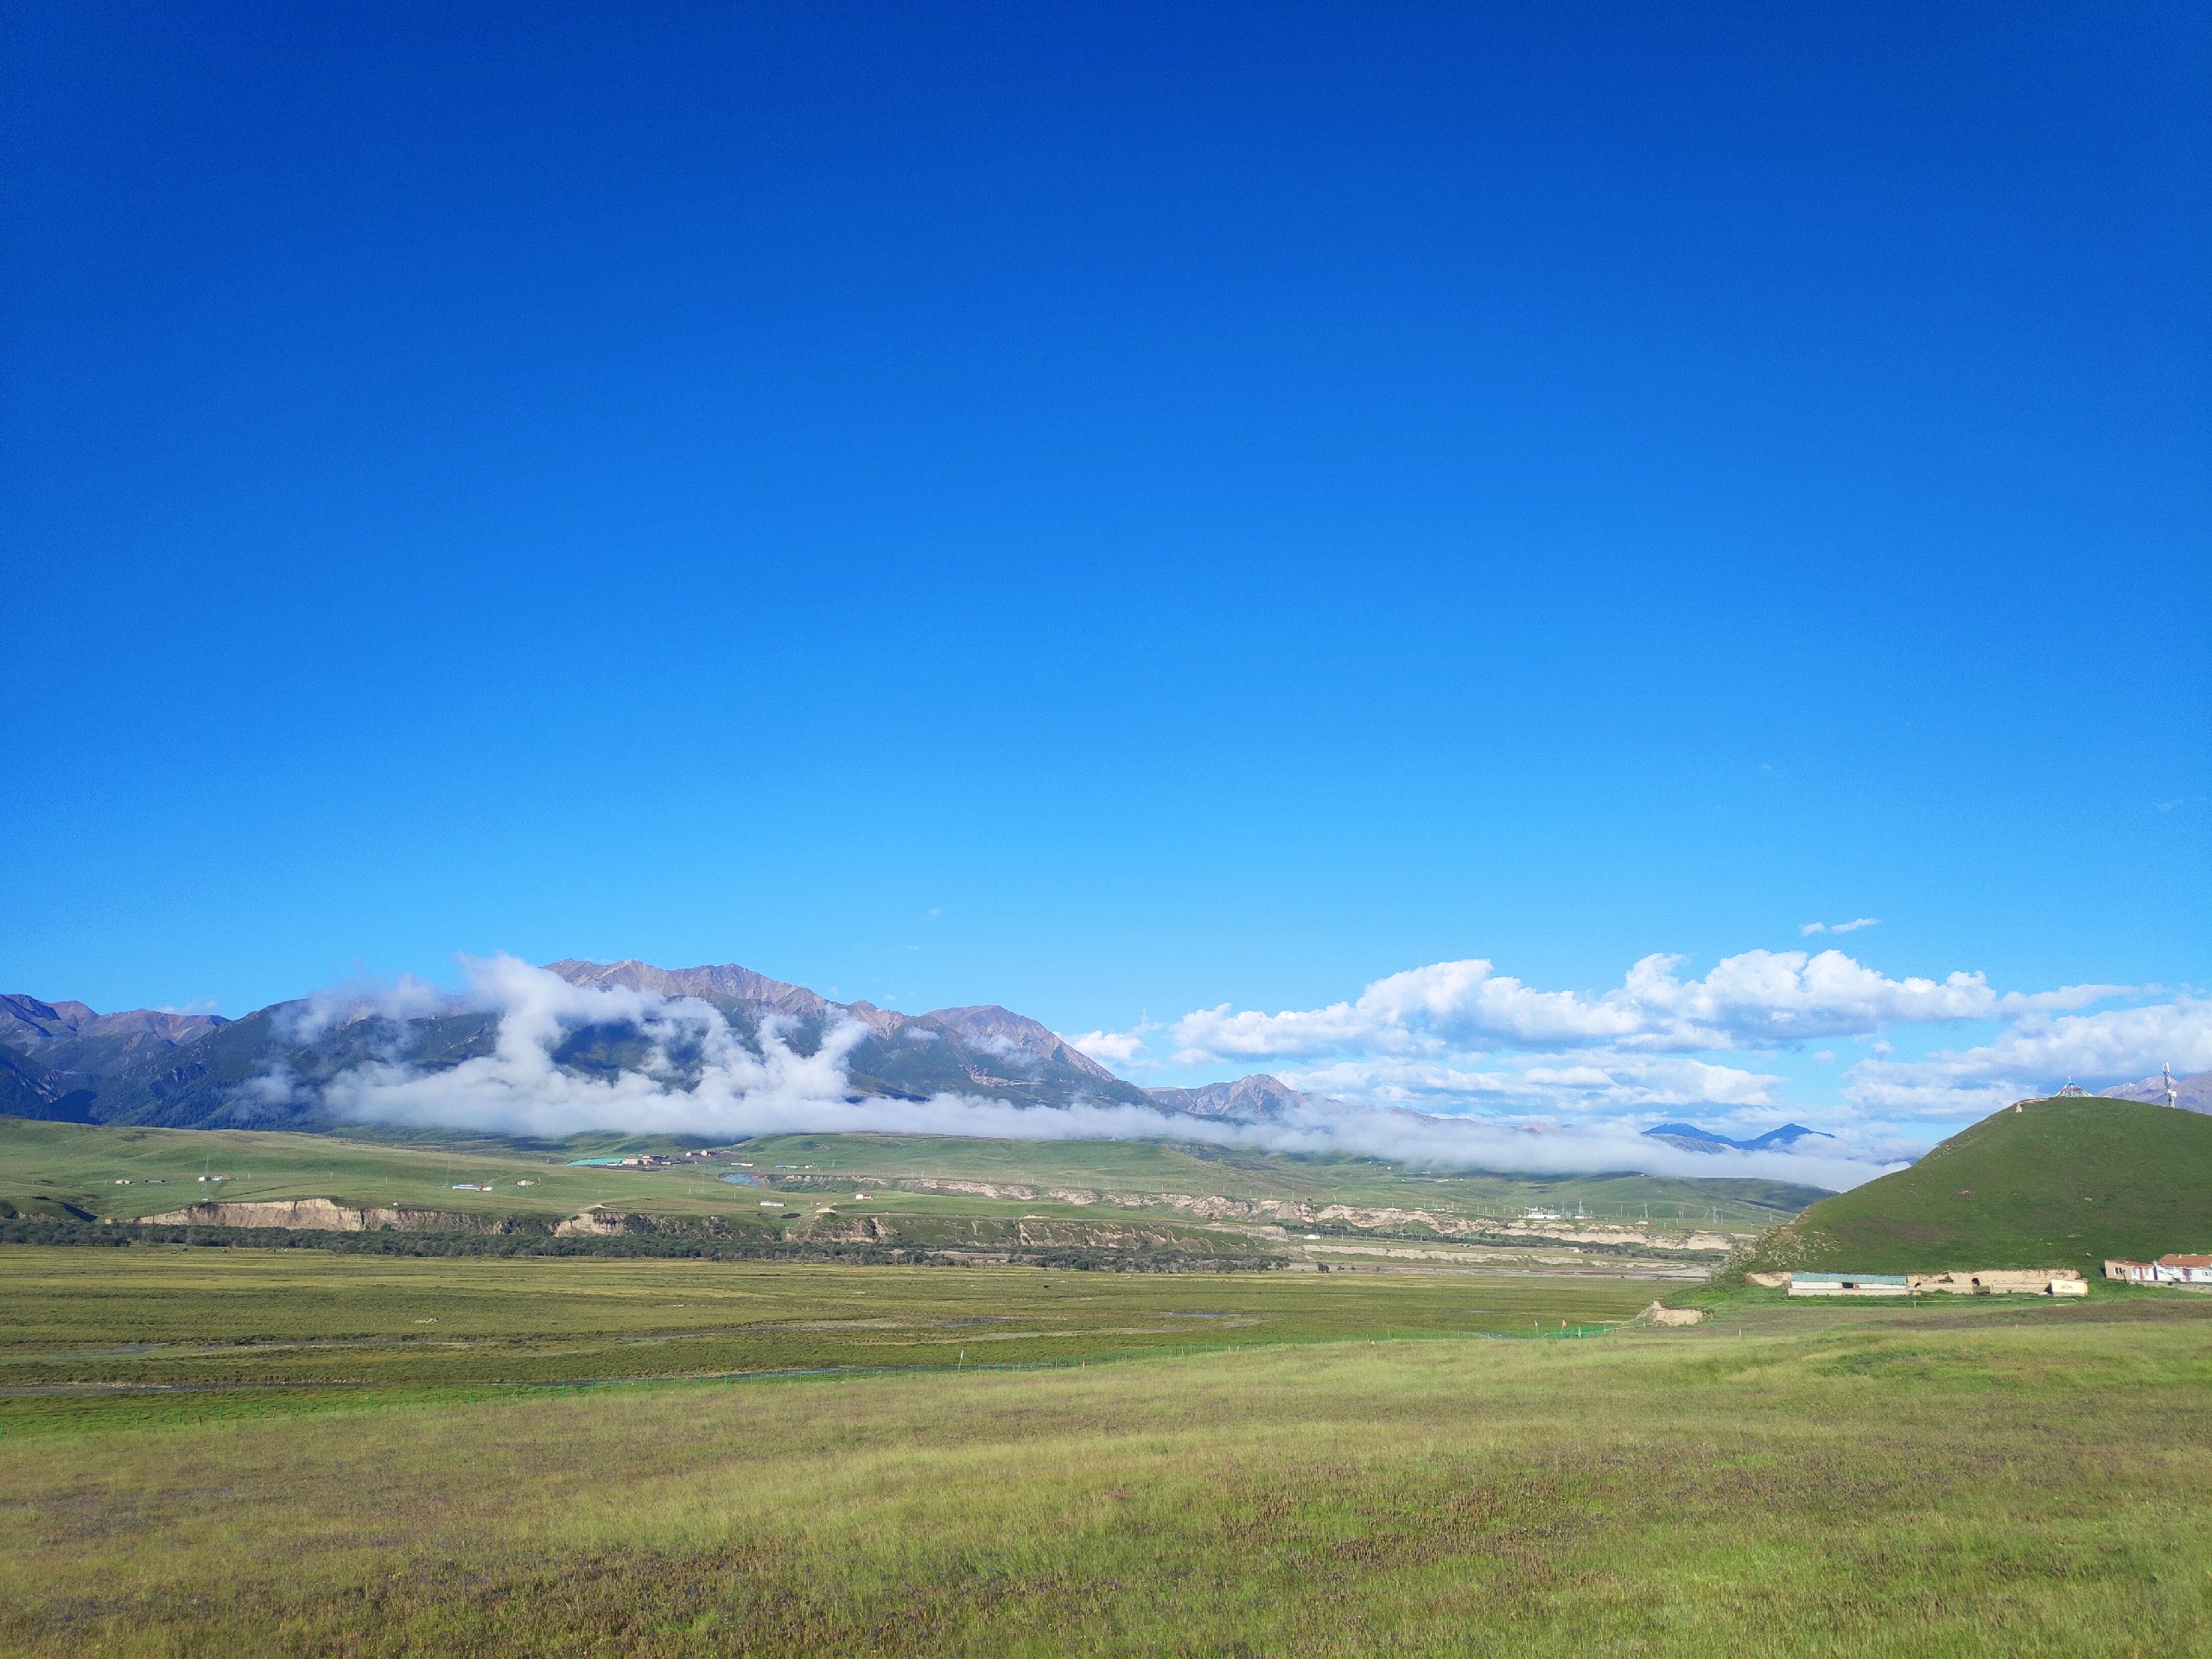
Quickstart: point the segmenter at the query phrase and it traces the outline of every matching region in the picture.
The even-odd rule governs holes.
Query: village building
[[[1923,1293],[1980,1295],[2031,1294],[2060,1297],[2087,1296],[2088,1287],[2078,1270],[2063,1268],[2028,1270],[1997,1269],[1906,1274],[1885,1274],[1791,1272],[1787,1278],[1789,1296],[1905,1296]],[[1764,1283],[1780,1275],[1751,1275]],[[2212,1282],[2212,1272],[2207,1272],[2207,1282]]]
[[[2066,1268],[2053,1270],[1989,1270],[1910,1275],[1910,1288],[1915,1294],[2033,1294],[2056,1296],[2087,1296],[2088,1287],[2077,1270]]]
[[[1792,1296],[1905,1296],[1910,1289],[1906,1275],[1791,1272],[1788,1294]]]
[[[2109,1258],[2103,1265],[2107,1281],[2154,1285],[2197,1284],[2212,1285],[2212,1256],[2167,1254],[2151,1264]]]

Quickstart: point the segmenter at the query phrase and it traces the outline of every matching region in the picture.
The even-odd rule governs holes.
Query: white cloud
[[[283,1034],[292,1042],[310,1043],[327,1031],[370,1019],[400,1021],[450,1012],[464,1005],[464,1001],[410,975],[403,975],[389,982],[359,982],[315,993],[302,1001],[280,1006],[275,1016]]]
[[[1098,1030],[1077,1035],[1059,1034],[1064,1042],[1090,1058],[1109,1065],[1128,1065],[1145,1052],[1145,1043],[1136,1032],[1112,1032]]]
[[[1887,1165],[1840,1152],[1709,1154],[1687,1151],[1643,1135],[1627,1124],[1502,1123],[1473,1117],[1438,1117],[1380,1107],[1337,1104],[1319,1110],[1306,1109],[1292,1113],[1287,1121],[1241,1136],[1281,1150],[1306,1152],[1355,1151],[1444,1165],[1525,1173],[1637,1171],[1662,1176],[1772,1178],[1843,1191],[1883,1173]]]
[[[2212,1068],[2212,1002],[2184,995],[2168,1003],[2023,1020],[1992,1043],[1915,1062],[1881,1058],[1859,1062],[1846,1074],[1845,1097],[1861,1108],[1940,1117],[1985,1113],[2023,1096],[2045,1095],[2069,1078],[2091,1088],[2135,1080],[2170,1063],[2178,1076]]]
[[[750,1049],[710,1004],[620,988],[578,987],[507,956],[465,963],[469,983],[463,994],[427,996],[419,986],[334,994],[311,1017],[333,1023],[367,1005],[403,1011],[391,1018],[473,1007],[498,1015],[493,1052],[433,1072],[391,1058],[358,1066],[323,1089],[324,1103],[345,1118],[558,1137],[590,1129],[738,1137],[779,1131],[918,1133],[1032,1140],[1166,1138],[1262,1146],[1284,1151],[1357,1153],[1508,1171],[1566,1173],[1628,1169],[1701,1177],[1742,1174],[1842,1188],[1880,1173],[1879,1165],[1847,1157],[1779,1154],[1707,1155],[1682,1153],[1617,1124],[1567,1127],[1421,1114],[1388,1104],[1319,1102],[1295,1108],[1283,1121],[1262,1125],[1225,1124],[1118,1103],[1080,1102],[1061,1108],[1020,1107],[1002,1100],[944,1094],[923,1103],[851,1095],[844,1058],[866,1030],[855,1023],[830,1028],[815,1054],[801,1055],[784,1043],[772,1023]],[[1772,1081],[1672,1057],[1627,1056],[1597,1064],[1537,1067],[1497,1082],[1503,1092],[1565,1088],[1624,1099],[1677,1067],[1712,1099],[1753,1092]],[[583,1027],[632,1027],[646,1043],[639,1064],[611,1077],[578,1075],[553,1059],[565,1037]],[[1397,1084],[1409,1101],[1477,1079],[1407,1071]],[[257,1079],[259,1096],[274,1102],[295,1094],[291,1078]]]
[[[458,1003],[498,1014],[494,1052],[441,1071],[423,1071],[395,1057],[360,1066],[326,1085],[323,1097],[336,1115],[360,1120],[462,1127],[553,1136],[617,1126],[636,1133],[715,1133],[746,1113],[842,1101],[847,1091],[844,1057],[868,1033],[854,1022],[827,1030],[816,1053],[803,1056],[783,1044],[772,1023],[763,1027],[757,1053],[739,1039],[718,1010],[696,999],[669,999],[649,991],[598,985],[578,987],[510,956],[464,962],[470,986],[461,999],[442,998],[437,1012]],[[571,1032],[586,1026],[623,1026],[639,1030],[647,1046],[640,1065],[607,1078],[581,1075],[555,1064],[554,1052]]]
[[[1282,1080],[1306,1092],[1428,1109],[1491,1107],[1526,1114],[1555,1111],[1614,1110],[1707,1104],[1732,1107],[1770,1105],[1781,1077],[1683,1057],[1658,1057],[1602,1051],[1571,1057],[1522,1056],[1511,1063],[1479,1067],[1448,1058],[1391,1056],[1333,1059],[1315,1067],[1281,1071]]]
[[[1798,929],[1802,938],[1824,933],[1841,935],[1857,931],[1879,925],[1878,918],[1861,918],[1847,922],[1831,925],[1815,921],[1803,925]]]
[[[772,1021],[754,1041],[741,1039],[710,1004],[607,986],[578,987],[509,957],[467,963],[467,988],[454,995],[411,979],[327,992],[282,1011],[295,1041],[371,1019],[370,1058],[323,1089],[323,1102],[344,1117],[557,1136],[594,1128],[736,1137],[779,1129],[880,1129],[1037,1139],[1168,1135],[1439,1158],[1504,1169],[1657,1168],[1667,1154],[1635,1133],[1662,1113],[1763,1128],[1785,1113],[1849,1136],[1813,1174],[1802,1153],[1756,1170],[1834,1187],[1929,1124],[1981,1114],[2071,1077],[2094,1085],[2148,1075],[2169,1060],[2181,1074],[2212,1068],[2212,1003],[2188,995],[2156,1005],[2088,1010],[2127,988],[2088,985],[2031,994],[1995,991],[1979,973],[1894,979],[1834,950],[1744,952],[1685,978],[1680,957],[1647,956],[1603,994],[1534,988],[1477,959],[1434,963],[1374,981],[1355,1000],[1269,1014],[1222,1006],[1190,1014],[1171,1026],[1183,1066],[1266,1068],[1325,1103],[1263,1128],[1226,1126],[1115,1103],[1036,1109],[964,1095],[921,1103],[855,1096],[844,1060],[864,1028],[833,1025],[812,1055],[788,1046]],[[1804,1039],[1856,1038],[1872,1054],[1843,1073],[1842,1101],[1825,1109],[1789,1103],[1791,1082],[1764,1058]],[[410,1064],[410,1021],[467,1009],[497,1016],[493,1052],[438,1071]],[[555,1062],[563,1042],[582,1027],[626,1027],[640,1043],[625,1070],[588,1075]],[[1999,1034],[1978,1046],[1904,1060],[1882,1033],[1898,1027],[2004,1022]],[[1149,1070],[1148,1020],[1127,1032],[1092,1031],[1064,1039],[1102,1062]],[[271,1103],[306,1086],[276,1075],[255,1086]],[[1718,1175],[1722,1165],[1700,1156],[1674,1173]]]
[[[2081,1014],[2094,1003],[2144,994],[2124,986],[2080,985],[2030,993],[1995,989],[1980,972],[1893,978],[1831,947],[1816,952],[1753,950],[1724,958],[1701,976],[1685,976],[1681,957],[1650,955],[1633,964],[1618,986],[1598,994],[1532,988],[1478,958],[1437,963],[1377,979],[1355,998],[1316,1008],[1267,1013],[1222,1005],[1174,1021],[1178,1066],[1187,1069],[1265,1065],[1300,1090],[1382,1106],[1524,1122],[1539,1116],[1587,1126],[1667,1114],[1770,1128],[1782,1112],[1843,1136],[1860,1152],[1892,1155],[1938,1118],[1965,1119],[2027,1091],[2024,1085],[1966,1075],[1981,1062],[1897,1062],[1888,1033],[1973,1024],[2009,1026],[2003,1065],[2025,1075],[2033,1046],[2068,1034],[2077,1076],[2095,1071],[2085,1049],[2094,1032],[2123,1033],[2146,1024],[2141,1009]],[[1822,1104],[1803,1104],[1794,1083],[1759,1058],[1842,1038],[1865,1044],[1873,1056],[1844,1074],[1850,1086]],[[2157,1069],[2133,1060],[2107,1069],[2136,1077]],[[1819,1048],[1816,1064],[1835,1065],[1835,1050]]]
[[[1681,957],[1654,954],[1634,964],[1619,988],[1599,995],[1532,989],[1480,958],[1438,963],[1376,980],[1353,1001],[1268,1014],[1221,1007],[1185,1015],[1174,1027],[1184,1062],[1317,1056],[1342,1052],[1415,1053],[1498,1042],[1520,1046],[1592,1046],[1680,1052],[1767,1047],[1805,1039],[1867,1034],[1897,1024],[1955,1022],[2087,1004],[2121,992],[2122,987],[2081,986],[2031,996],[1993,993],[1981,975],[1955,972],[1943,980],[1887,978],[1837,950],[1771,952],[1761,950],[1725,958],[1700,980],[1677,978]]]

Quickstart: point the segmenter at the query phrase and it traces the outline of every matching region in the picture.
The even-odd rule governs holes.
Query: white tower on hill
[[[2171,1108],[2177,1107],[2178,1103],[2177,1092],[2171,1071],[2170,1063],[2162,1064],[2162,1079],[2164,1085],[2165,1103]]]

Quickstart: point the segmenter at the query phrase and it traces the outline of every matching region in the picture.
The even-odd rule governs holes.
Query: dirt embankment
[[[512,1231],[512,1223],[506,1217],[416,1209],[346,1206],[324,1197],[287,1200],[254,1201],[207,1201],[137,1219],[147,1224],[189,1225],[356,1232],[386,1229],[437,1233]]]
[[[557,1224],[552,1230],[554,1236],[612,1236],[624,1235],[628,1230],[625,1218],[620,1213],[599,1206],[592,1206]]]

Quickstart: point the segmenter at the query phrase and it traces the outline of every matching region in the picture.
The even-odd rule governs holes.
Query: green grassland
[[[2146,1260],[2171,1252],[2212,1251],[2212,1117],[2165,1107],[2093,1096],[2031,1101],[1991,1116],[1939,1145],[1911,1166],[1821,1202],[1764,1240],[1748,1269],[1843,1268],[1889,1273],[1984,1268],[2075,1267],[2094,1278],[2107,1256]]]
[[[1625,1175],[1567,1184],[1396,1166],[1370,1159],[1293,1159],[1198,1146],[1147,1142],[1031,1143],[874,1135],[766,1137],[705,1160],[648,1172],[577,1166],[576,1156],[680,1150],[678,1142],[588,1137],[555,1145],[447,1136],[423,1143],[264,1132],[168,1130],[0,1120],[0,1223],[11,1238],[53,1243],[124,1243],[99,1224],[168,1213],[207,1198],[239,1203],[314,1198],[413,1212],[397,1233],[164,1233],[168,1240],[400,1254],[806,1256],[883,1262],[930,1259],[1177,1269],[1320,1264],[1365,1270],[1381,1262],[1344,1255],[1360,1235],[1418,1245],[1433,1233],[1411,1211],[1446,1217],[1517,1213],[1523,1205],[1615,1212],[1647,1207],[1661,1227],[1686,1211],[1700,1228],[1750,1234],[1787,1214],[1812,1191],[1752,1182],[1666,1182]],[[1712,1256],[1671,1256],[1662,1244],[1560,1246],[1522,1237],[1518,1262],[1478,1262],[1462,1249],[1431,1266],[1653,1276],[1711,1265]],[[1184,1212],[1167,1201],[1174,1194],[1363,1205],[1398,1214],[1315,1224],[1332,1243],[1287,1243],[1281,1229]],[[620,1239],[549,1238],[556,1223],[593,1205],[625,1217]]]
[[[419,1142],[268,1132],[101,1127],[0,1118],[0,1213],[133,1219],[211,1198],[231,1202],[322,1197],[351,1205],[425,1208],[474,1216],[566,1217],[592,1205],[668,1217],[721,1215],[781,1227],[800,1216],[762,1217],[761,1198],[836,1199],[841,1214],[1082,1219],[1085,1208],[1040,1198],[1001,1200],[969,1194],[871,1192],[874,1205],[851,1199],[858,1184],[938,1179],[1136,1195],[1186,1194],[1419,1209],[1454,1216],[1513,1214],[1526,1205],[1681,1220],[1747,1230],[1773,1224],[1820,1196],[1817,1190],[1763,1181],[1672,1179],[1630,1174],[1538,1179],[1399,1165],[1369,1159],[1306,1158],[1154,1141],[1031,1142],[856,1135],[765,1137],[714,1163],[645,1172],[572,1167],[570,1159],[638,1151],[673,1152],[684,1144],[664,1139],[588,1137],[553,1146],[454,1136]],[[760,1194],[718,1179],[731,1171],[749,1174],[771,1191]],[[454,1190],[459,1183],[489,1185],[490,1192]]]
[[[1823,1194],[1817,1189],[1771,1181],[1724,1178],[1689,1179],[1623,1173],[1532,1178],[1372,1158],[1330,1155],[1300,1156],[1196,1143],[1131,1141],[1046,1142],[856,1134],[766,1136],[747,1143],[745,1154],[763,1166],[790,1166],[793,1173],[864,1174],[886,1179],[946,1179],[1142,1193],[1167,1192],[1432,1210],[1458,1215],[1510,1216],[1527,1205],[1572,1210],[1579,1205],[1605,1217],[1639,1217],[1760,1227],[1796,1213]]]
[[[1389,1335],[1424,1306],[1440,1327],[1521,1286],[1603,1312],[1602,1287],[1338,1276],[1110,1281],[1091,1332],[1169,1327],[1172,1312],[1251,1314],[1259,1324],[1183,1335],[1179,1350],[1077,1368],[633,1383],[478,1395],[398,1387],[407,1363],[316,1414],[232,1409],[15,1420],[0,1442],[0,1650],[29,1655],[2196,1655],[2212,1648],[2212,1300],[2174,1296],[1930,1308],[1730,1306],[1704,1326],[1548,1342]],[[669,1329],[709,1299],[712,1322],[840,1350],[847,1301],[933,1344],[968,1319],[1039,1331],[1102,1281],[1015,1269],[861,1272],[675,1264],[308,1263],[250,1252],[0,1251],[0,1293],[28,1321],[17,1347],[405,1336],[422,1313],[508,1354]],[[67,1278],[66,1265],[111,1255],[111,1286]],[[407,1350],[432,1379],[441,1350]]]
[[[429,1208],[467,1214],[569,1215],[593,1203],[689,1212],[736,1208],[734,1188],[709,1191],[712,1177],[696,1169],[642,1173],[569,1167],[569,1159],[601,1155],[601,1141],[537,1149],[467,1138],[414,1145],[290,1133],[101,1127],[0,1118],[0,1198],[24,1213],[56,1213],[64,1204],[101,1217],[135,1218],[207,1200],[242,1201],[325,1196],[351,1205]],[[491,1192],[454,1190],[457,1183],[490,1184]],[[199,1178],[210,1173],[228,1179],[203,1185]]]
[[[0,1430],[240,1411],[326,1410],[357,1395],[387,1400],[414,1392],[830,1368],[888,1369],[1054,1364],[1226,1343],[1301,1343],[1353,1337],[1521,1335],[1630,1318],[1655,1287],[1510,1275],[1146,1274],[929,1268],[849,1268],[677,1260],[366,1258],[296,1250],[54,1249],[0,1246]]]

